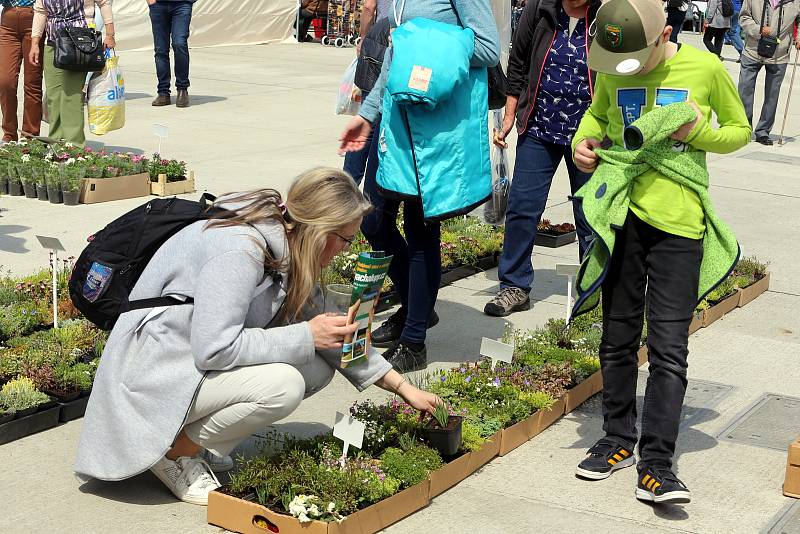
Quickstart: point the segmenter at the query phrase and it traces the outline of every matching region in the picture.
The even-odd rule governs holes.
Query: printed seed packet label
[[[514,349],[513,345],[483,337],[482,339],[480,352],[481,356],[489,357],[492,361],[492,368],[494,368],[498,360],[506,363],[511,363],[512,361]]]
[[[432,75],[432,70],[426,67],[415,65],[412,70],[408,85],[409,88],[424,92],[428,91]]]

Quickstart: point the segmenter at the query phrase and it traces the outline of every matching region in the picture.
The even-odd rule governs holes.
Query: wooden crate
[[[159,196],[172,196],[196,191],[194,171],[189,171],[189,176],[184,180],[172,182],[167,182],[167,176],[164,174],[159,174],[157,182],[151,182],[150,184],[151,194]]]

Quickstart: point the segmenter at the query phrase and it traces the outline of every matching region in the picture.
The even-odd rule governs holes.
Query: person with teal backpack
[[[427,366],[426,329],[439,321],[434,309],[441,277],[440,221],[471,211],[491,196],[491,169],[489,160],[487,68],[499,62],[499,39],[489,0],[394,0],[389,18],[393,28],[392,47],[387,51],[380,77],[362,106],[359,116],[354,117],[341,135],[341,151],[350,152],[362,149],[377,119],[381,117],[377,143],[379,164],[376,183],[365,182],[365,192],[376,209],[365,218],[362,229],[372,246],[394,256],[389,274],[401,298],[401,308],[372,334],[373,345],[390,348],[383,356],[400,372],[422,369]],[[404,237],[397,228],[397,217],[402,203]]]
[[[576,193],[594,235],[577,276],[577,297],[573,317],[602,303],[603,329],[599,353],[603,383],[603,436],[589,450],[576,469],[577,477],[601,481],[622,468],[637,465],[636,499],[656,503],[689,503],[692,493],[674,473],[673,464],[687,383],[689,327],[697,302],[729,275],[741,253],[733,232],[715,215],[710,199],[706,152],[730,153],[746,145],[752,133],[732,79],[715,55],[669,41],[671,32],[660,0],[608,0],[598,9],[595,39],[589,51],[589,67],[599,73],[593,101],[574,136],[572,147],[576,166],[594,176]],[[640,434],[637,430],[636,393],[639,347],[646,313],[649,369]],[[639,463],[633,455],[638,441]],[[712,114],[720,127],[712,128]]]

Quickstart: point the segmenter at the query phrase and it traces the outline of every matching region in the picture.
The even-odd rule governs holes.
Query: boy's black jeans
[[[637,442],[636,413],[637,356],[646,302],[647,306],[649,360],[650,370],[643,407],[641,437],[639,441],[640,466],[648,465],[671,468],[687,382],[688,330],[697,300],[700,267],[703,253],[702,241],[673,235],[652,227],[629,211],[625,226],[617,232],[616,241],[608,272],[602,287],[603,333],[600,348],[601,369],[604,383],[603,398],[604,430],[607,436],[632,449]]]

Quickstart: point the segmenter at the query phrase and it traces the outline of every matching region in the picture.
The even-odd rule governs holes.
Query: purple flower
[[[473,376],[469,375],[465,378],[465,382],[469,383],[470,381],[471,383],[472,378],[472,377]]]
[[[466,370],[463,366],[459,368],[459,372],[461,373],[465,373],[466,371]]]
[[[443,374],[440,378],[441,382],[447,381],[446,380],[446,378]]]
[[[500,385],[500,379],[496,377],[493,381],[493,383],[494,385],[499,387]]]
[[[530,386],[530,381],[527,379],[524,380],[524,385],[526,386]]]

